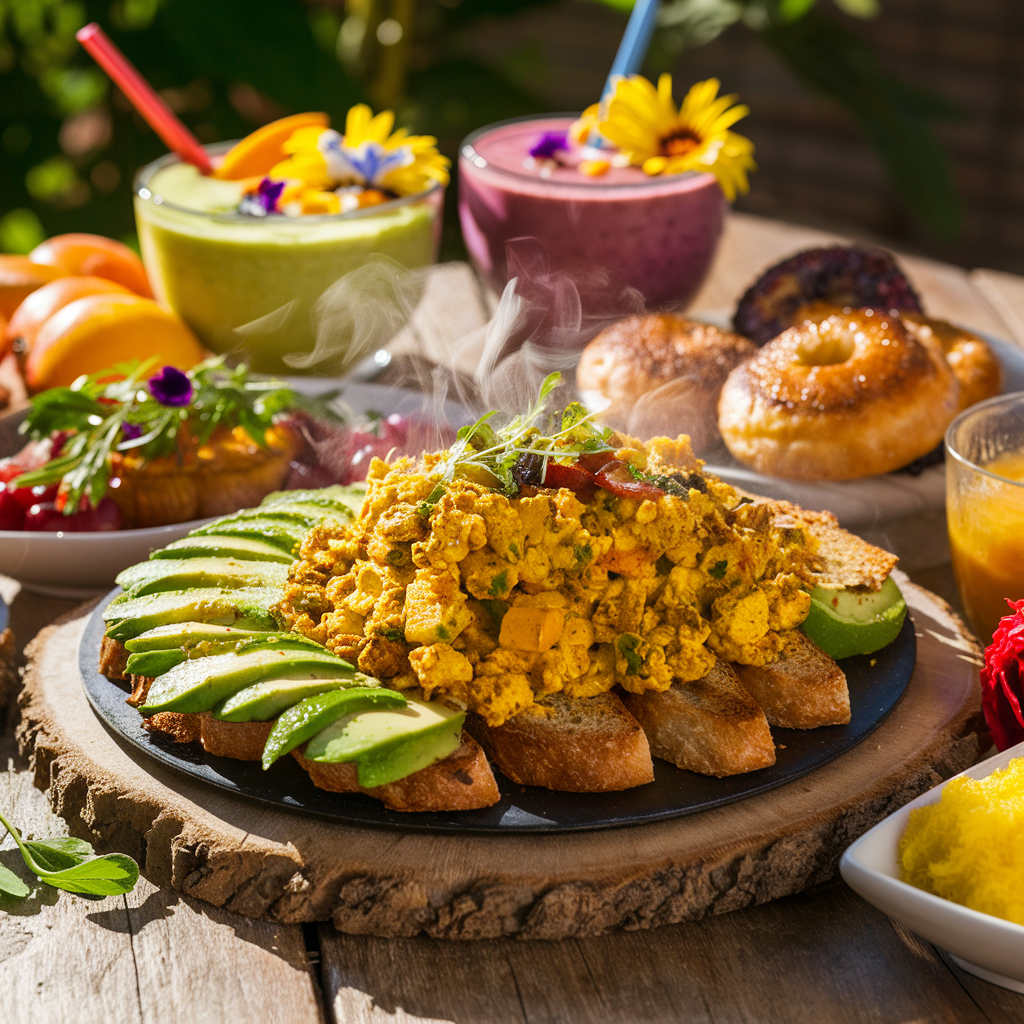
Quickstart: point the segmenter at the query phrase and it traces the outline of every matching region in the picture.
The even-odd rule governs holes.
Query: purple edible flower
[[[165,406],[180,407],[187,406],[191,400],[193,392],[192,382],[186,374],[174,367],[169,365],[163,367],[160,372],[148,379],[150,393],[156,401]]]
[[[136,440],[142,435],[143,431],[141,425],[128,422],[124,422],[121,426],[122,434],[125,440]]]
[[[544,133],[529,151],[530,155],[537,159],[554,159],[556,152],[568,150],[567,132],[548,131]]]
[[[260,182],[255,192],[246,192],[239,205],[239,212],[255,216],[264,216],[280,212],[277,205],[285,186],[285,181],[275,181],[265,176]]]

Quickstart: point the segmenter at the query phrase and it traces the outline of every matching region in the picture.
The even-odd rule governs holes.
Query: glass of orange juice
[[[1024,599],[1024,392],[998,396],[969,408],[954,420],[946,432],[947,464],[947,517],[954,575],[968,621],[983,644],[988,644],[1001,618],[1009,612],[1005,599]]]

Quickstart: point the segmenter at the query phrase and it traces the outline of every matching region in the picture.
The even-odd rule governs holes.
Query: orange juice
[[[964,609],[973,628],[984,645],[988,643],[1001,618],[1010,612],[1005,599],[1024,599],[1024,451],[1002,456],[984,465],[985,473],[975,472],[968,486],[951,487],[948,499],[948,518],[953,570]],[[995,479],[987,474],[994,474],[1003,480]]]

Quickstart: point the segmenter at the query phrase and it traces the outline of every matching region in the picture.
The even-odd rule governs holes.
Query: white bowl
[[[52,597],[85,598],[110,590],[117,574],[124,569],[148,558],[150,553],[184,536],[211,518],[151,528],[82,533],[64,532],[0,531],[0,573],[17,579],[26,590]]]
[[[1024,993],[1024,926],[982,913],[926,892],[901,881],[898,859],[898,847],[911,810],[939,802],[943,783],[917,798],[878,824],[847,849],[840,862],[840,872],[847,884],[872,904],[928,941],[947,950],[957,964],[970,973],[1016,992]],[[960,776],[981,779],[1004,767],[1015,757],[1024,757],[1024,742],[962,772]]]

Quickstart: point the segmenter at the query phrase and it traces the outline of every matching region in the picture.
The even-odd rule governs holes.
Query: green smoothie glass
[[[436,260],[441,231],[444,187],[437,183],[423,192],[340,214],[255,217],[234,212],[247,183],[203,177],[196,169],[171,153],[141,169],[134,182],[136,222],[143,258],[156,296],[180,315],[209,349],[243,357],[255,371],[271,373],[339,373],[365,353],[352,350],[345,338],[332,339],[335,355],[304,370],[283,362],[286,355],[314,350],[314,306],[323,293],[341,277],[361,267],[378,254],[411,269],[427,266]],[[211,156],[226,152],[234,143],[228,142],[206,147]]]

